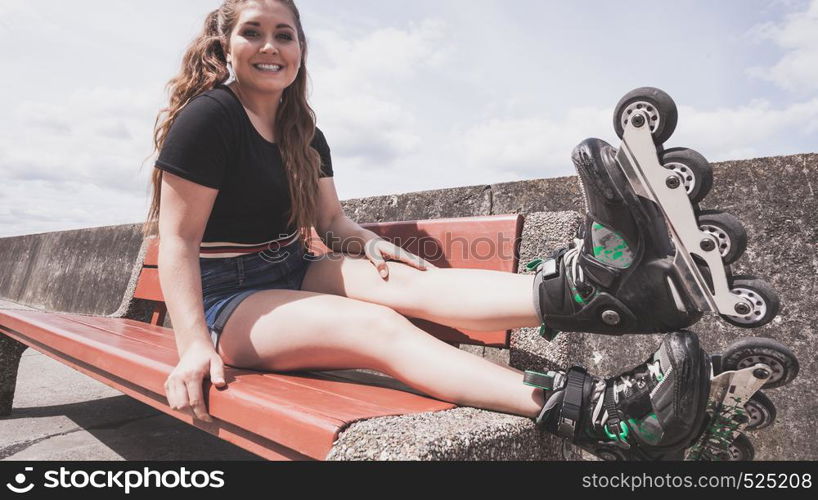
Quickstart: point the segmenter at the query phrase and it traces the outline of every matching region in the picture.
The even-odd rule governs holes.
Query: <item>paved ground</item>
[[[257,456],[165,415],[32,349],[26,349],[21,360],[12,416],[0,418],[0,460],[246,460],[258,460]],[[17,306],[0,300],[0,308],[12,308]]]

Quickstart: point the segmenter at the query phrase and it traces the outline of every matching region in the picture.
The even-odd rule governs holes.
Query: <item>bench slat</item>
[[[103,329],[109,332],[135,341],[142,342],[177,353],[177,349],[174,334],[172,329],[140,322],[135,320],[123,319],[112,322],[113,318],[109,318],[88,316],[67,316],[73,321],[93,327]]]
[[[88,316],[63,316],[78,323],[105,330],[107,332],[138,342],[142,342],[170,352],[175,355],[177,352],[172,330],[167,328],[154,326],[131,320],[117,321],[112,322],[110,318],[104,318]],[[379,386],[365,392],[366,401],[385,407],[407,412],[418,411],[417,400],[404,398],[402,391],[387,390],[379,391]],[[333,390],[340,390],[337,394],[347,397],[360,398],[360,392],[357,384],[347,383],[345,384],[332,384]],[[326,390],[329,386],[320,380],[314,380],[307,378],[296,378],[291,381],[317,389]],[[391,379],[382,376],[383,384],[391,384]],[[423,400],[423,407],[428,406],[427,402]],[[338,377],[333,380],[348,380]]]
[[[253,429],[254,433],[318,459],[325,456],[340,431],[345,425],[364,418],[448,409],[454,405],[412,394],[385,388],[352,384],[340,381],[315,380],[295,375],[263,374],[246,370],[226,369],[229,388],[221,390],[206,384],[210,411],[214,417],[244,429]],[[25,311],[0,311],[0,323],[6,328],[5,333],[51,356],[96,368],[95,378],[116,384],[118,379],[139,381],[139,387],[153,393],[154,406],[163,405],[164,380],[179,360],[174,351],[145,340],[139,341],[107,331],[100,326],[103,318],[97,318],[97,326],[89,327],[87,318],[77,321],[70,315]],[[110,329],[115,331],[122,326],[122,320],[110,318]],[[166,408],[165,412],[178,417],[184,414]],[[124,391],[121,383],[112,386]]]
[[[164,302],[164,299],[161,288],[158,268],[144,267],[141,272],[134,294],[134,298],[159,302]]]

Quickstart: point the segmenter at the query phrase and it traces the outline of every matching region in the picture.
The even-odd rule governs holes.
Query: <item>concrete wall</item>
[[[803,437],[812,435],[811,418],[818,408],[818,389],[812,335],[816,330],[818,255],[818,236],[811,217],[818,212],[813,180],[818,176],[818,154],[807,154],[730,162],[715,165],[715,185],[712,193],[702,204],[704,208],[718,208],[735,214],[746,226],[750,240],[747,253],[734,267],[737,273],[753,273],[771,282],[781,294],[784,309],[772,324],[755,331],[742,330],[715,319],[706,319],[694,327],[708,350],[718,351],[741,336],[770,336],[787,344],[798,354],[802,368],[798,379],[789,387],[768,393],[778,406],[779,422],[771,429],[752,435],[760,459],[818,459],[818,441]],[[107,315],[117,310],[126,289],[133,284],[132,271],[141,243],[138,224],[0,239],[0,298],[50,310]],[[358,223],[515,213],[527,215],[521,262],[545,254],[568,240],[578,222],[581,200],[575,176],[348,200],[343,203],[346,213]],[[634,336],[614,338],[568,333],[549,345],[536,337],[535,329],[522,329],[514,332],[511,352],[477,348],[478,353],[511,363],[519,368],[538,368],[580,363],[601,374],[613,374],[641,361],[657,345],[655,336]]]
[[[127,288],[132,269],[139,253],[142,240],[140,225],[134,224],[22,236],[0,239],[0,298],[45,310],[102,315],[113,313],[119,307]]]

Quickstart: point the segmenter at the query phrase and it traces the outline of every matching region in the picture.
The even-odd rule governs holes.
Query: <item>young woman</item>
[[[165,385],[170,406],[210,422],[203,398],[203,380],[208,376],[216,386],[225,386],[224,365],[274,371],[367,368],[383,372],[440,400],[534,418],[546,429],[576,441],[604,439],[611,422],[650,416],[626,414],[628,400],[649,408],[654,396],[675,398],[683,392],[670,367],[684,362],[696,366],[685,390],[698,396],[704,357],[693,334],[668,335],[654,359],[615,379],[601,380],[574,368],[565,373],[530,374],[526,386],[523,373],[459,350],[417,329],[406,317],[421,318],[452,327],[486,331],[541,325],[550,305],[538,290],[543,289],[543,268],[536,276],[485,271],[437,268],[359,226],[344,215],[336,193],[330,149],[307,101],[306,40],[296,6],[289,0],[227,0],[207,17],[202,35],[187,49],[180,74],[170,81],[170,106],[158,117],[154,140],[160,153],[153,176],[154,195],[145,233],[160,235],[160,281],[173,323],[180,360]],[[312,226],[334,253],[328,258],[312,258],[305,244]],[[658,419],[656,426],[676,425],[700,411],[694,404]],[[606,391],[612,398],[607,423],[591,413],[604,402]],[[683,424],[672,440],[676,445],[691,424]]]

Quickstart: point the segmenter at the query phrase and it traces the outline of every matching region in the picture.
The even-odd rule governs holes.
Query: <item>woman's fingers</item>
[[[371,259],[373,264],[376,268],[383,279],[387,279],[389,275],[388,267],[386,261],[381,257],[375,257]]]
[[[387,258],[405,263],[420,270],[425,271],[431,269],[438,269],[438,267],[424,259],[400,247],[380,238],[377,238],[370,241],[366,249],[366,255],[379,272],[382,278],[386,279],[389,274],[387,263]]]
[[[171,375],[165,382],[165,390],[169,405],[174,410],[180,410],[186,407],[188,402],[187,393],[185,386]]]
[[[208,375],[215,386],[225,386],[224,365],[220,356],[214,351],[210,353],[206,350],[190,350],[166,381],[165,386],[166,395],[171,409],[186,412],[194,418],[208,422],[213,421],[207,410],[205,402],[203,385],[205,377]]]
[[[405,250],[399,247],[395,247],[396,251],[394,253],[393,258],[407,264],[420,270],[435,269],[436,267],[421,257]]]
[[[224,364],[221,358],[217,353],[211,358],[210,375],[210,379],[212,383],[218,387],[222,387],[226,385],[224,371]]]
[[[203,391],[203,379],[196,380],[190,379],[185,382],[189,401],[189,405],[195,418],[208,422],[212,422],[212,419],[208,413],[204,402]]]
[[[382,278],[387,280],[389,272],[384,255],[385,252],[382,246],[387,241],[380,238],[374,238],[367,243],[364,249],[365,255],[376,268]]]

